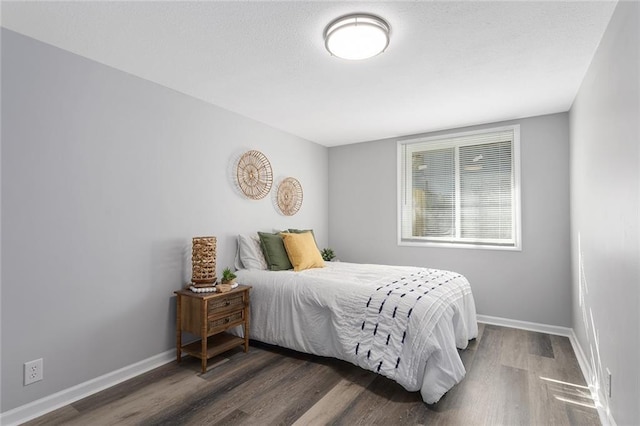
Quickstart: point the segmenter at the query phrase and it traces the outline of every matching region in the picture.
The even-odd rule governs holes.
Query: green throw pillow
[[[282,237],[278,234],[274,234],[261,232],[258,233],[260,240],[261,247],[265,257],[265,259],[270,270],[274,271],[283,270],[288,270],[293,268],[286,251]]]

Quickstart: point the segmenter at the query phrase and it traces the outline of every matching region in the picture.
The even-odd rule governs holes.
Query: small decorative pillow
[[[257,234],[244,234],[238,236],[238,243],[239,257],[242,264],[245,269],[249,269],[264,270],[268,269],[267,263],[266,261],[260,245],[260,240]]]
[[[313,234],[311,232],[297,233],[283,233],[281,234],[288,257],[295,271],[299,271],[312,268],[320,268],[325,266],[320,252],[317,247]]]
[[[311,233],[314,239],[315,244],[316,243],[316,247],[320,248],[317,246],[317,242],[315,240],[315,235],[313,231],[313,229],[288,229],[289,234],[290,233],[294,233],[298,234],[302,233],[309,232]],[[286,232],[288,231],[284,231],[282,232]]]
[[[258,232],[260,243],[268,268],[273,271],[292,269],[292,265],[288,257],[281,235],[261,232]]]

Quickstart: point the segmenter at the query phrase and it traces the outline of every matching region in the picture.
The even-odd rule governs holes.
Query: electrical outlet
[[[612,396],[612,375],[609,369],[607,367],[606,372],[607,376],[606,381],[606,390],[607,396],[610,400]]]
[[[43,359],[42,358],[35,360],[31,361],[24,364],[24,384],[25,386],[35,382],[43,380]]]

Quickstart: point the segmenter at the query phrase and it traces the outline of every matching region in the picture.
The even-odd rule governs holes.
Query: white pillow
[[[245,269],[251,269],[266,270],[268,269],[266,261],[260,245],[260,241],[257,234],[244,234],[238,236],[238,251],[239,259]]]

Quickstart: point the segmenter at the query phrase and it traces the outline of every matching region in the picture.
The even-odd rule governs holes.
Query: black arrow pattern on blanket
[[[427,269],[422,269],[408,276],[404,276],[376,288],[366,302],[364,318],[357,343],[354,349],[357,360],[363,366],[393,379],[394,375],[393,370],[397,370],[402,362],[400,355],[409,330],[409,321],[414,310],[420,303],[426,303],[422,297],[439,287],[459,278],[460,275],[446,271]],[[383,358],[395,360],[395,364],[383,369]]]

